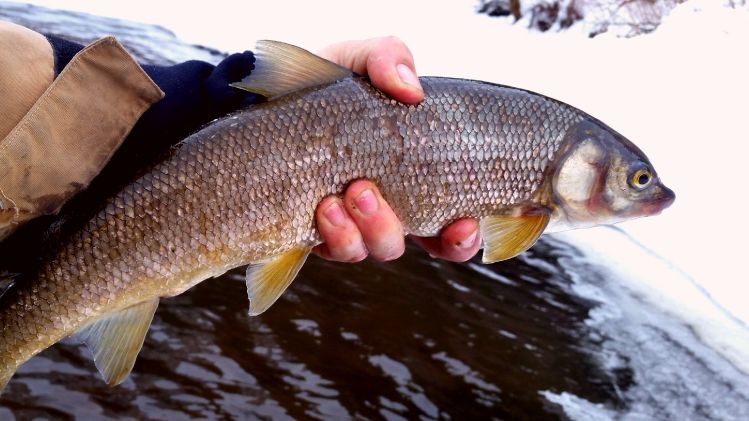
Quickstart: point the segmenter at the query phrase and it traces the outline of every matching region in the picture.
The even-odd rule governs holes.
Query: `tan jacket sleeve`
[[[164,94],[119,43],[112,36],[100,39],[79,52],[53,82],[52,50],[44,37],[20,26],[0,22],[0,47],[12,45],[16,48],[0,50],[5,57],[0,58],[3,70],[0,81],[4,104],[0,106],[0,113],[17,118],[4,121],[5,126],[14,123],[12,127],[0,127],[0,179],[0,240],[8,236],[21,224],[39,215],[56,213],[68,199],[86,187],[110,159],[144,111]]]

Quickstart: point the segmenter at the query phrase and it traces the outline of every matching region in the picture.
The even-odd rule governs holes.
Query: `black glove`
[[[257,101],[259,97],[229,86],[229,83],[240,80],[249,74],[253,67],[254,57],[250,51],[242,53],[232,54],[216,66],[200,61],[190,61],[168,67],[149,65],[142,66],[147,73],[166,94],[164,98],[152,106],[141,118],[131,132],[131,136],[144,137],[143,142],[157,142],[161,144],[173,144],[199,129],[204,124],[214,119]]]

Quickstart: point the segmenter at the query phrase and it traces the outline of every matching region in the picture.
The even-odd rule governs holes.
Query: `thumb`
[[[415,104],[421,101],[424,95],[423,90],[416,75],[413,57],[407,46],[399,39],[395,37],[383,37],[359,41],[349,41],[328,46],[321,51],[320,55],[356,72],[369,77],[373,85],[398,101],[410,104]]]

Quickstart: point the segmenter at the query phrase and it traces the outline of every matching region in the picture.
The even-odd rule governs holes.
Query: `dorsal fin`
[[[93,354],[95,364],[107,383],[112,386],[121,383],[130,373],[144,341],[145,336],[159,302],[158,298],[156,298],[108,315],[84,328],[75,334],[75,338],[86,344]]]
[[[302,89],[334,82],[334,81],[354,76],[352,71],[298,47],[278,41],[264,40],[257,42],[255,52],[255,66],[250,75],[239,82],[230,84],[234,87],[263,95],[270,99]]]

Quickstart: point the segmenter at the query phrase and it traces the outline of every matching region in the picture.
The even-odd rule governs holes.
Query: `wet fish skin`
[[[241,265],[266,261],[293,249],[309,249],[321,241],[314,224],[315,205],[329,194],[341,194],[348,182],[363,177],[374,181],[403,223],[406,232],[424,236],[437,235],[442,227],[461,217],[485,218],[499,214],[521,215],[526,211],[559,211],[552,193],[556,158],[581,139],[569,138],[570,128],[586,123],[607,134],[609,130],[573,107],[527,91],[480,82],[445,78],[421,78],[426,100],[417,105],[403,105],[378,92],[363,78],[354,77],[296,92],[218,120],[174,147],[169,157],[108,201],[106,207],[63,246],[37,273],[10,289],[0,301],[0,385],[5,384],[19,365],[55,342],[106,316],[157,298],[177,295],[201,281]]]
[[[349,181],[364,177],[376,182],[410,234],[434,235],[450,221],[463,216],[481,217],[498,208],[532,200],[551,156],[558,148],[567,127],[583,117],[573,109],[523,91],[460,80],[430,78],[422,79],[427,98],[418,107],[400,104],[384,96],[363,79],[353,78],[305,93],[294,94],[224,118],[192,136],[175,148],[170,157],[109,201],[105,209],[81,230],[39,271],[34,282],[13,288],[2,301],[3,339],[0,343],[0,366],[7,371],[102,314],[129,307],[148,297],[175,296],[204,278],[220,274],[230,268],[268,258],[297,245],[311,246],[320,242],[313,220],[316,204],[325,196],[342,192]]]

